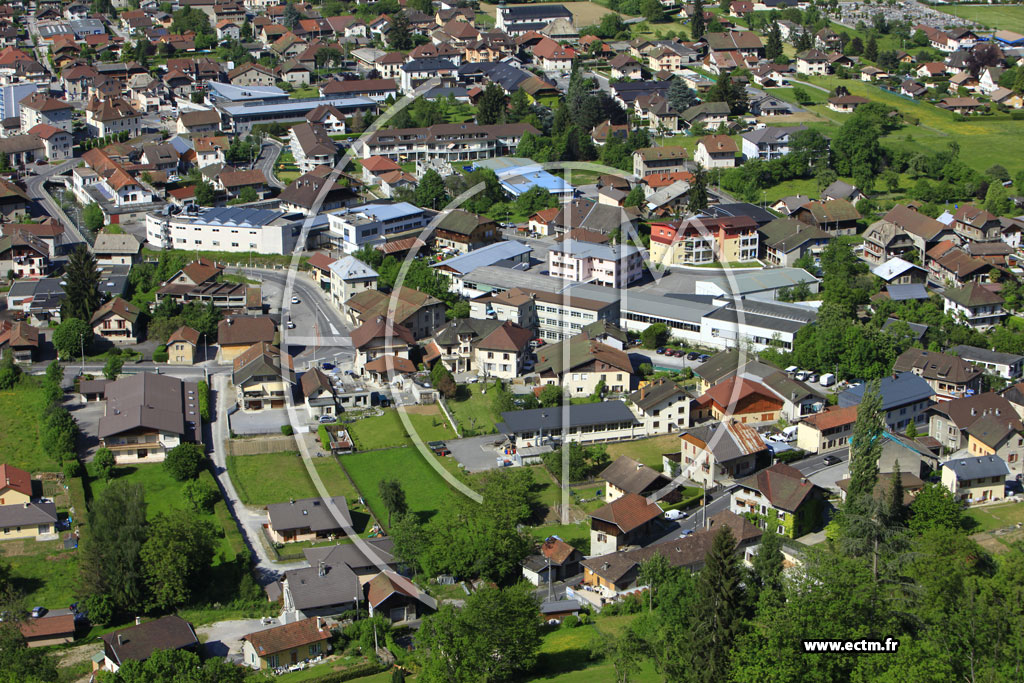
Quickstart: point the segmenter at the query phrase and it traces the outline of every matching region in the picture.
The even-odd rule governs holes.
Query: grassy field
[[[1024,504],[1012,502],[1003,504],[970,509],[965,512],[964,516],[970,521],[978,525],[970,529],[973,532],[981,532],[1008,527],[1018,523],[1024,523]]]
[[[291,152],[285,149],[280,154],[275,165],[274,173],[281,182],[290,183],[301,175]]]
[[[615,669],[607,655],[607,644],[610,636],[619,632],[638,615],[628,615],[623,617],[597,618],[595,623],[574,628],[558,628],[545,634],[541,646],[536,670],[545,672],[543,676],[527,680],[555,681],[559,683],[590,683],[594,681],[605,681],[616,680]],[[650,660],[645,660],[638,672],[628,680],[637,682],[660,681],[662,676],[657,675]],[[605,657],[597,661],[591,660],[591,654]]]
[[[660,472],[662,468],[662,454],[672,452],[678,453],[680,449],[679,435],[664,435],[656,437],[634,441],[614,443],[608,446],[608,454],[613,460],[625,455]]]
[[[408,434],[396,409],[388,409],[382,416],[360,419],[349,426],[349,432],[358,451],[398,447],[413,444],[412,440]],[[438,406],[410,406],[405,408],[413,428],[423,441],[443,440],[455,437],[454,432]]]
[[[997,5],[993,6],[979,5],[966,5],[950,6],[945,5],[935,7],[940,11],[970,20],[988,28],[1013,31],[1024,34],[1024,6],[1018,5]]]
[[[3,541],[0,545],[0,556],[11,565],[12,582],[15,589],[24,594],[26,606],[31,607],[41,605],[51,608],[66,607],[74,601],[74,587],[78,573],[76,550],[64,551],[60,540],[40,542],[31,539]]]
[[[575,524],[549,524],[528,528],[530,535],[539,542],[544,540],[550,536],[556,536],[585,554],[589,553],[590,536],[588,522],[582,522]]]
[[[316,495],[314,487],[301,458],[293,452],[281,452],[279,453],[239,456],[228,456],[227,461],[228,472],[242,502],[248,505],[263,505],[285,502],[291,499],[312,497]]]
[[[451,492],[441,477],[415,448],[407,447],[382,451],[345,455],[340,458],[342,464],[353,480],[378,520],[386,524],[387,512],[380,497],[378,487],[381,480],[392,478],[397,479],[404,489],[409,509],[419,514],[420,518],[425,521],[437,513]]]
[[[497,432],[495,425],[501,421],[500,415],[494,411],[492,403],[492,393],[482,394],[482,384],[461,385],[456,397],[447,402],[447,406],[463,431],[469,430],[476,434],[489,434]]]
[[[35,377],[23,377],[14,390],[0,392],[0,456],[3,462],[26,470],[32,473],[45,471],[52,472],[61,470],[58,464],[44,452],[40,440],[40,416],[45,404],[45,396]]]
[[[560,2],[572,12],[575,25],[578,27],[597,24],[604,15],[612,12],[607,8],[594,2],[584,1]],[[497,5],[489,3],[480,3],[479,7],[480,12],[490,17],[495,17]],[[628,19],[629,15],[620,15]]]

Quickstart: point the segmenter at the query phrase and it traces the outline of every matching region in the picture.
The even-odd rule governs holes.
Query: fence
[[[225,442],[227,455],[255,455],[267,453],[275,453],[299,450],[295,436],[274,435],[240,439],[230,439]]]

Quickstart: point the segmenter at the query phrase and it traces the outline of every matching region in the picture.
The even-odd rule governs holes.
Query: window
[[[278,668],[279,664],[279,656],[275,654],[276,655],[271,655],[267,657],[268,667],[273,669]]]

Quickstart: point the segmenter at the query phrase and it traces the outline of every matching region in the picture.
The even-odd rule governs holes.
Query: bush
[[[110,480],[116,462],[113,454],[108,448],[101,448],[97,450],[93,459],[93,463],[96,470],[97,476],[105,480]]]
[[[322,424],[318,426],[318,436],[320,440],[322,447],[325,451],[330,451],[330,436],[327,430],[325,425]]]
[[[200,381],[198,384],[199,406],[201,419],[207,422],[210,420],[210,407],[209,403],[210,399],[210,391],[208,383],[205,381]]]
[[[66,480],[81,476],[82,470],[81,463],[76,459],[69,459],[64,462],[62,466],[62,471]]]
[[[169,361],[169,356],[166,345],[160,345],[153,351],[153,361],[156,363],[165,363]]]
[[[199,513],[210,512],[220,497],[218,488],[212,483],[203,479],[188,480],[183,487],[183,494],[193,511]]]
[[[565,617],[562,621],[562,627],[567,628],[575,628],[580,625],[580,619],[574,615],[570,615]]]
[[[294,432],[292,425],[281,425],[281,433],[286,436],[292,436]]]
[[[187,481],[196,477],[204,465],[205,455],[201,446],[191,443],[182,443],[172,449],[167,454],[163,465],[175,480],[181,482]]]

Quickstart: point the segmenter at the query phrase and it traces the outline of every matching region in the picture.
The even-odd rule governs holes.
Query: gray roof
[[[1004,353],[967,345],[959,345],[948,350],[969,361],[976,361],[984,363],[1002,364],[1011,365],[1020,361],[1024,360],[1024,356],[1008,353]]]
[[[986,477],[1004,477],[1010,473],[1005,461],[997,456],[984,456],[982,457],[972,457],[950,460],[943,463],[942,467],[951,469],[955,473],[958,480],[971,480]]]
[[[576,611],[580,609],[580,602],[577,600],[562,599],[564,600],[547,601],[543,602],[540,607],[541,614],[554,614],[566,612]]]
[[[888,411],[892,409],[928,399],[935,394],[926,380],[909,372],[898,374],[895,378],[890,376],[882,379],[879,386],[879,390],[882,397],[882,409]],[[860,404],[867,387],[867,383],[862,383],[858,386],[852,387],[838,394],[838,406],[843,407],[848,407]]]
[[[901,321],[906,323],[911,330],[916,336],[916,340],[920,341],[924,336],[928,329],[928,325],[912,323],[911,322]],[[893,324],[900,319],[889,317],[882,326],[882,330],[885,331],[889,329]]]
[[[929,295],[925,286],[923,283],[910,283],[908,284],[891,284],[886,287],[889,298],[894,301],[917,300],[929,299]]]
[[[771,290],[792,286],[802,283],[810,284],[819,280],[802,268],[781,267],[760,270],[731,272],[727,275],[708,277],[694,276],[697,280],[717,281],[725,290],[733,295],[738,295]]]
[[[629,292],[623,299],[621,306],[623,314],[630,313],[654,316],[658,318],[684,321],[699,324],[702,318],[716,308],[712,296],[677,294],[660,294],[645,292]]]
[[[94,247],[94,251],[99,254],[119,254],[136,255],[140,252],[141,244],[137,238],[131,234],[112,234],[102,233],[96,236]]]
[[[284,578],[294,606],[298,609],[314,609],[354,602],[361,593],[361,588],[358,576],[346,565],[324,566],[324,573],[321,577],[319,565],[305,568],[287,571]]]
[[[434,268],[442,267],[454,270],[460,275],[467,273],[484,266],[490,266],[502,261],[520,257],[524,254],[532,253],[532,248],[525,244],[514,240],[509,240],[494,243],[444,261],[431,264]]]
[[[134,429],[152,429],[183,436],[187,441],[201,442],[201,422],[198,404],[198,387],[196,382],[186,382],[166,375],[150,373],[140,373],[108,383],[105,388],[106,414],[99,420],[98,435],[101,439]]]
[[[705,315],[707,319],[729,322],[781,332],[794,333],[816,320],[816,312],[813,308],[752,299],[747,298],[740,301],[732,301],[718,309]]]
[[[289,501],[291,502],[268,505],[267,508],[271,526],[277,531],[309,528],[313,532],[322,532],[339,530],[344,526],[350,526],[352,522],[348,509],[346,499],[342,496],[338,496],[331,499],[344,517],[341,521],[336,520],[321,497]]]
[[[350,280],[374,278],[378,277],[378,273],[370,267],[362,262],[352,255],[347,255],[331,263],[328,267],[331,271],[333,275],[337,275],[340,279],[346,281]]]
[[[599,403],[576,404],[568,406],[569,420],[565,428],[614,423],[639,424],[636,418],[623,401],[607,401]],[[501,414],[503,422],[497,426],[502,433],[511,434],[541,430],[550,432],[563,429],[563,407],[555,407],[505,412]]]
[[[54,524],[57,520],[56,507],[54,503],[29,503],[22,505],[0,505],[0,527],[33,526],[41,524]]]
[[[378,562],[390,566],[396,562],[393,556],[394,540],[390,537],[367,539],[360,544],[352,543],[341,544],[329,547],[316,547],[304,549],[303,553],[310,565],[316,567],[321,560],[328,566],[347,566],[355,571],[368,569],[378,570]],[[362,549],[364,544],[375,557],[369,557]]]
[[[796,126],[769,126],[751,131],[742,134],[742,138],[756,144],[764,142],[776,142],[793,135],[799,131],[807,130],[807,126],[800,125]]]

